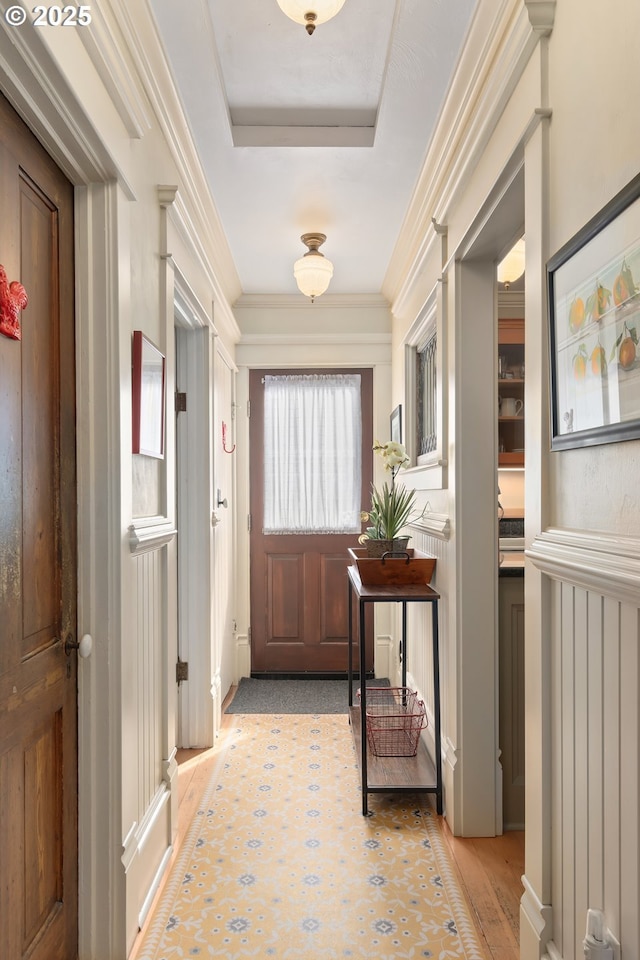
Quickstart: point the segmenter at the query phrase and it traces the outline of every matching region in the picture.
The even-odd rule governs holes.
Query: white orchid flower
[[[410,458],[407,455],[406,450],[403,444],[393,441],[389,441],[383,444],[376,440],[372,450],[380,453],[383,458],[385,469],[394,472],[400,467],[410,462]]]

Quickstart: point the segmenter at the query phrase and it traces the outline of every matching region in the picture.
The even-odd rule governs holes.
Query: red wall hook
[[[234,443],[231,449],[228,449],[226,444],[227,426],[223,420],[222,425],[222,443],[224,452],[230,454],[234,452],[236,448],[236,444]]]
[[[7,275],[4,267],[0,264],[0,333],[14,340],[21,340],[21,330],[19,318],[19,312],[27,306],[28,298],[24,286],[18,281],[8,282]]]

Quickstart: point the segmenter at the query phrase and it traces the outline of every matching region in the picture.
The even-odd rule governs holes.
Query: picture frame
[[[164,459],[165,417],[165,357],[155,344],[140,331],[134,331],[132,345],[132,453]]]
[[[551,380],[551,450],[559,450],[640,438],[640,352],[638,341],[640,334],[640,178],[639,174],[548,261],[547,268]]]
[[[400,403],[392,412],[390,416],[390,440],[402,444],[402,406]]]

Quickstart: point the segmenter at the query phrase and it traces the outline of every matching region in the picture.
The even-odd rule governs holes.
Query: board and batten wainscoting
[[[444,514],[428,513],[417,523],[411,525],[413,547],[422,553],[437,558],[436,569],[430,585],[440,593],[439,609],[440,691],[446,690],[448,684],[455,683],[455,675],[451,676],[451,662],[447,652],[448,623],[447,608],[449,600],[449,592],[447,586],[447,573],[451,552],[449,518]],[[434,684],[431,640],[432,636],[432,616],[428,604],[407,604],[408,644],[407,655],[407,683],[410,688],[415,689],[425,704],[428,724],[422,735],[426,742],[431,756],[435,758],[434,721]],[[443,791],[453,795],[453,768],[455,764],[455,752],[447,735],[451,735],[451,725],[447,723],[446,706],[447,698],[443,695],[441,703]],[[397,636],[401,635],[398,612]]]
[[[552,527],[534,539],[525,555],[550,580],[549,645],[543,640],[542,661],[547,687],[547,723],[550,760],[548,779],[551,816],[551,889],[553,893],[553,934],[546,948],[552,960],[573,958],[581,953],[588,908],[603,909],[607,928],[621,946],[640,942],[638,846],[640,828],[637,805],[640,771],[640,539]],[[524,914],[536,912],[535,895],[525,876]]]
[[[128,662],[123,667],[127,690],[126,702],[138,705],[135,715],[124,716],[123,745],[127,781],[126,802],[123,811],[123,847],[122,860],[127,876],[127,910],[138,918],[139,926],[143,923],[171,853],[172,836],[177,824],[177,767],[175,743],[167,735],[172,708],[167,689],[167,663],[176,657],[167,628],[171,592],[168,588],[169,552],[173,547],[176,531],[172,522],[163,516],[134,521],[130,529],[131,574],[135,589],[137,613],[124,646]],[[139,890],[149,891],[143,903],[139,902]],[[129,776],[132,770],[136,771],[135,780]]]

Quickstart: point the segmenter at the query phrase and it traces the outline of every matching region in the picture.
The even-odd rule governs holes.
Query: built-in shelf
[[[498,345],[499,361],[498,396],[503,400],[498,409],[498,467],[524,467],[524,319],[502,319],[498,320]],[[506,414],[502,412],[504,408],[504,402],[511,400],[523,405],[518,410],[518,414]]]
[[[431,785],[435,792],[436,780],[436,768],[421,737],[416,757],[378,757],[369,749],[367,764],[367,788],[369,792],[396,791],[394,790],[420,791]],[[361,745],[361,712],[359,706],[351,706],[349,710],[350,724],[358,758]]]

